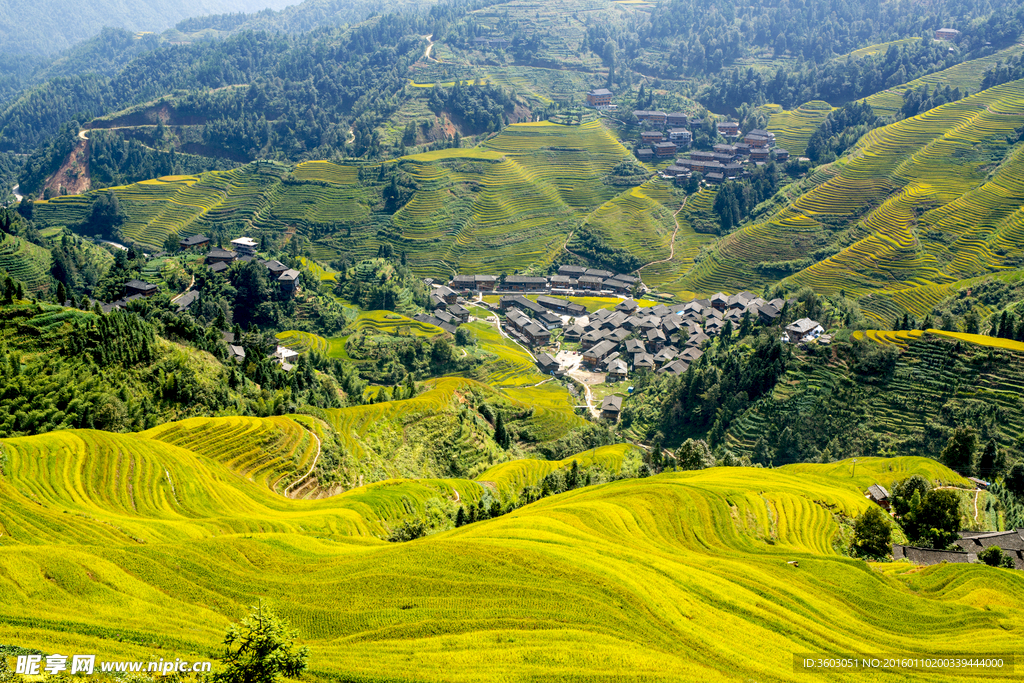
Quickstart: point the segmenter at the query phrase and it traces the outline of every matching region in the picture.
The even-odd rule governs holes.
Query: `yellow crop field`
[[[641,681],[822,680],[793,670],[794,653],[838,654],[889,651],[918,656],[1019,650],[1024,581],[1018,573],[976,565],[948,564],[919,569],[903,564],[870,564],[844,556],[832,544],[840,532],[836,514],[855,516],[868,508],[865,486],[914,473],[957,485],[956,475],[929,460],[906,458],[852,462],[767,469],[719,468],[608,483],[552,496],[503,516],[406,543],[386,543],[370,535],[412,515],[474,502],[488,494],[482,483],[462,480],[389,481],[318,501],[288,500],[231,473],[218,462],[180,447],[131,435],[70,432],[1,442],[9,462],[0,482],[0,596],[0,641],[38,649],[98,653],[114,659],[205,658],[219,649],[224,629],[259,598],[288,618],[310,650],[310,677],[342,679],[445,681],[546,680]],[[543,463],[512,463],[486,473],[492,480],[533,481]],[[891,673],[872,680],[915,680],[913,675]],[[617,457],[613,447],[596,452],[612,463]],[[940,672],[928,680],[966,680]]]
[[[911,341],[921,338],[926,335],[934,335],[986,347],[1002,349],[1013,351],[1024,352],[1024,343],[1012,340],[976,334],[971,334],[933,329],[929,329],[925,331],[881,331],[871,330],[854,332],[852,336],[856,339],[867,339],[881,343],[895,344],[904,346]]]

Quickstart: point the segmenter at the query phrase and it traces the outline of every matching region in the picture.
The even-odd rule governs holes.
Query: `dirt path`
[[[976,489],[974,497],[974,516],[975,522],[978,522],[978,498],[980,493],[980,489]]]
[[[23,200],[23,196],[19,194],[20,185],[15,185],[12,189],[12,193],[18,202],[20,202]]]
[[[428,45],[425,50],[423,57],[425,59],[431,61],[439,62],[440,60],[430,57],[434,43],[432,40],[432,34],[425,36],[421,36],[428,41]]]
[[[317,453],[308,472],[287,487],[284,494],[288,498],[290,491],[296,487],[300,483],[307,479],[313,472],[320,456],[322,447],[321,441],[317,435],[311,430],[307,430],[317,443]]]
[[[594,407],[594,399],[592,390],[589,384],[585,383],[582,383],[585,390],[585,398],[587,406],[593,417],[600,419],[601,415],[599,410]]]
[[[669,258],[653,261],[642,266],[635,271],[638,276],[643,269],[651,265],[668,262],[674,260],[674,245],[680,227],[677,216],[685,208],[688,197],[683,199],[683,201],[680,207],[673,215],[675,226],[670,242],[670,254]]]
[[[183,292],[172,298],[171,303],[175,303],[182,297],[190,291],[194,285],[195,281],[195,275],[193,272],[189,286]]]

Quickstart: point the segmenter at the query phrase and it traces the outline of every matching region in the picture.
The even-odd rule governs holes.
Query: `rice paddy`
[[[0,641],[52,652],[59,649],[132,659],[216,657],[224,630],[259,598],[288,618],[310,650],[310,679],[322,680],[492,681],[499,670],[505,680],[684,681],[700,680],[821,680],[819,675],[793,671],[793,653],[841,654],[888,651],[925,655],[1016,651],[1020,646],[1022,579],[1018,574],[975,565],[873,565],[841,555],[832,542],[840,535],[839,515],[856,516],[870,505],[862,492],[870,482],[915,473],[956,484],[956,476],[930,460],[908,458],[859,462],[854,478],[850,462],[765,469],[719,468],[604,484],[550,497],[506,515],[405,543],[386,543],[374,537],[408,516],[451,515],[457,506],[486,498],[489,488],[470,480],[393,481],[360,488],[323,500],[288,500],[238,476],[216,459],[151,439],[91,431],[2,441],[10,463],[1,481]],[[508,463],[485,474],[512,487],[559,463]],[[873,680],[910,681],[915,674],[889,671]],[[613,447],[577,457],[618,460]],[[928,680],[962,680],[941,672]]]
[[[810,286],[819,292],[873,296],[865,305],[866,313],[884,319],[893,308],[921,316],[949,291],[943,288],[965,279],[998,272],[1012,266],[1024,248],[1019,207],[1024,198],[1024,187],[1019,184],[1024,158],[1019,147],[1007,151],[1005,137],[1024,123],[1024,83],[1015,81],[866,134],[853,152],[832,166],[831,175],[763,221],[750,224],[725,238],[680,284],[696,292],[730,291],[742,286],[756,287],[767,280],[758,270],[759,263],[798,260],[838,238],[832,232],[839,223],[850,227],[834,254],[789,277],[794,286]]]
[[[833,109],[827,102],[816,100],[804,104],[791,111],[782,111],[772,114],[767,125],[767,130],[776,134],[776,146],[788,150],[794,157],[803,155],[811,137]]]

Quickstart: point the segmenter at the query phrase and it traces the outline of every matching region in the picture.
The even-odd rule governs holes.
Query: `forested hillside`
[[[106,27],[119,28],[134,32],[159,32],[169,28],[179,21],[188,17],[229,12],[254,12],[265,9],[280,9],[293,2],[286,0],[148,0],[144,2],[131,2],[127,0],[84,0],[75,4],[73,9],[59,0],[9,0],[0,7],[0,52],[10,55],[49,55],[63,51],[82,41],[89,39]]]

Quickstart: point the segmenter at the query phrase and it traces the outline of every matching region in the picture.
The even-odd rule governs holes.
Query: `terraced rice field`
[[[682,300],[689,300],[697,296],[683,281],[695,266],[697,257],[705,246],[713,243],[715,239],[714,235],[696,232],[692,226],[698,217],[709,218],[712,213],[712,209],[717,190],[706,186],[688,198],[685,207],[675,216],[679,226],[674,240],[674,255],[672,259],[661,263],[651,263],[642,269],[641,274],[645,283],[659,291],[669,293]]]
[[[625,191],[603,204],[586,217],[584,225],[597,234],[607,243],[613,247],[626,249],[645,263],[668,258],[675,225],[673,214],[681,207],[682,199],[676,192],[670,182],[654,178],[637,187]]]
[[[557,470],[569,470],[576,461],[581,469],[593,466],[600,466],[612,472],[618,472],[627,453],[635,448],[628,444],[618,444],[594,449],[560,460],[548,460],[526,459],[513,460],[493,466],[478,476],[476,480],[494,485],[506,495],[517,495],[524,487],[539,486],[547,475]]]
[[[44,293],[48,290],[50,282],[50,252],[45,249],[22,238],[4,234],[0,244],[0,271],[4,271],[12,278],[21,282],[27,291],[35,293]]]
[[[772,114],[766,127],[768,131],[775,133],[777,147],[788,150],[794,157],[804,154],[808,143],[812,135],[826,119],[828,115],[834,108],[825,101],[815,100],[804,104],[791,111],[785,110]]]
[[[108,189],[117,195],[126,218],[121,230],[128,239],[158,249],[168,234],[189,235],[209,231],[215,226],[228,225],[233,228],[237,223],[249,220],[256,214],[266,209],[272,189],[285,169],[275,164],[250,165],[228,171],[209,172],[198,176],[171,176]],[[79,223],[85,218],[97,191],[90,194],[62,197],[36,203],[38,221],[50,225]]]
[[[312,465],[319,451],[318,439],[324,435],[321,426],[305,415],[292,418],[284,417],[259,418],[247,417],[197,418],[166,424],[143,433],[139,436],[180,447],[219,462],[246,479],[263,485],[279,494],[284,494]]]
[[[395,247],[408,252],[411,266],[418,272],[434,276],[446,276],[454,272],[512,272],[552,261],[560,252],[575,213],[595,208],[615,195],[615,190],[603,180],[614,166],[629,154],[597,121],[576,127],[545,123],[513,124],[479,147],[471,149],[439,150],[405,157],[401,162],[420,189],[390,220],[400,236]]]
[[[870,330],[853,332],[854,339],[867,339],[881,343],[896,344],[905,347],[915,340],[920,339],[926,335],[932,335],[960,341],[979,346],[1012,351],[1024,353],[1024,343],[1012,340],[976,334],[971,334],[933,329],[929,329],[925,331],[916,330],[910,331],[882,331]]]
[[[980,430],[983,423],[1002,449],[1011,450],[1024,433],[1024,420],[1020,408],[1020,397],[1024,391],[1024,351],[1016,342],[930,330],[926,331],[863,331],[852,336],[899,347],[894,371],[890,380],[879,382],[876,376],[865,381],[842,362],[792,368],[775,388],[770,406],[756,407],[730,428],[730,445],[736,453],[751,453],[755,442],[768,428],[765,416],[770,411],[773,419],[826,420],[815,406],[835,392],[844,392],[844,404],[855,418],[857,426],[897,452],[920,454],[939,453],[946,439],[938,425],[970,423]]]
[[[891,651],[922,655],[1017,651],[1021,646],[1022,580],[1018,573],[974,565],[875,565],[841,556],[831,544],[841,531],[833,511],[852,516],[869,508],[863,490],[883,477],[918,473],[947,482],[956,476],[931,461],[913,458],[859,462],[854,478],[849,463],[764,469],[723,468],[615,482],[551,497],[504,516],[407,543],[387,543],[370,536],[403,518],[480,500],[485,487],[465,480],[385,482],[321,501],[286,500],[231,473],[218,462],[187,450],[130,435],[65,432],[2,442],[10,458],[8,475],[0,479],[0,523],[4,530],[0,581],[0,640],[50,652],[60,649],[131,659],[201,658],[219,650],[224,630],[260,598],[289,619],[310,651],[310,678],[372,680],[383,671],[401,680],[491,682],[497,669],[517,680],[678,681],[709,680],[817,681],[821,676],[793,671],[793,654]],[[890,672],[884,680],[916,681],[915,674]],[[928,674],[929,681],[962,680],[949,674]],[[506,479],[532,480],[531,473],[507,472]]]
[[[1002,271],[1020,258],[1024,244],[1020,207],[1024,199],[1024,186],[1019,183],[1024,157],[1018,148],[1005,158],[1005,136],[1024,123],[1024,83],[1015,81],[867,134],[851,154],[832,167],[833,175],[806,192],[765,221],[747,225],[721,241],[713,253],[681,281],[690,289],[703,292],[758,286],[766,280],[757,270],[758,263],[799,259],[833,239],[831,225],[854,226],[857,242],[789,278],[794,286],[808,285],[828,295],[844,290],[857,296],[875,295],[880,307],[867,309],[868,314],[891,320],[891,307],[921,315],[943,297],[943,288],[964,279]]]
[[[903,104],[903,93],[909,90],[915,90],[926,84],[931,92],[938,86],[943,87],[958,88],[963,92],[976,93],[980,90],[985,71],[994,68],[997,62],[1006,62],[1008,58],[1017,56],[1024,52],[1024,45],[1017,44],[986,57],[961,63],[948,69],[924,76],[899,86],[868,96],[867,101],[879,116],[892,116],[898,113]]]

